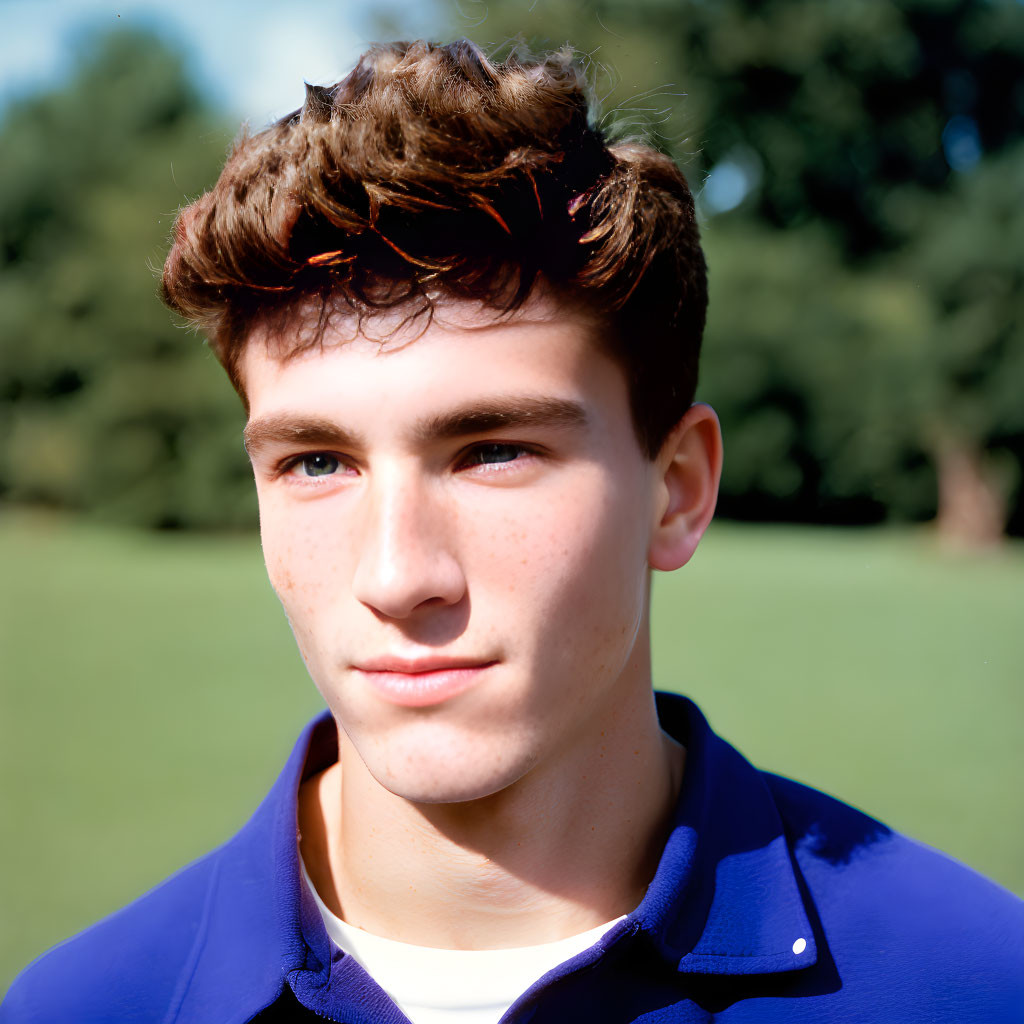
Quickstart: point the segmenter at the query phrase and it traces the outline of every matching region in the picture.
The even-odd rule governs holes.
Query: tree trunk
[[[1003,539],[1007,513],[1006,500],[999,480],[986,461],[984,450],[980,446],[962,438],[945,434],[935,443],[934,454],[938,484],[938,503],[936,526],[940,542],[945,546],[957,549],[979,549],[997,546]]]

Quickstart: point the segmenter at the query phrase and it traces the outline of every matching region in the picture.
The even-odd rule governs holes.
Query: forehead
[[[498,313],[476,302],[451,300],[435,305],[431,316],[398,309],[359,320],[353,315],[333,314],[317,344],[301,342],[316,325],[307,321],[285,327],[273,323],[259,324],[250,332],[238,363],[238,376],[252,416],[278,405],[310,406],[373,401],[400,413],[408,402],[462,400],[514,387],[552,392],[625,387],[625,375],[607,354],[596,318],[546,295],[535,295],[513,313]]]

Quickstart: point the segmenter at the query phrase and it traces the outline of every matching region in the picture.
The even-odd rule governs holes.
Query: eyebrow
[[[574,401],[559,398],[526,396],[506,397],[501,396],[421,420],[414,429],[414,437],[419,441],[445,440],[512,427],[581,427],[587,423],[586,413],[582,405]]]
[[[351,450],[362,446],[362,440],[359,435],[346,430],[331,420],[314,417],[299,417],[288,414],[277,414],[250,421],[243,430],[243,444],[251,459],[265,449],[277,445],[316,448],[338,448]]]
[[[572,400],[550,397],[522,396],[499,396],[422,419],[414,425],[411,436],[419,443],[451,439],[509,428],[532,427],[578,428],[586,425],[587,418],[584,406]],[[357,450],[366,446],[362,435],[347,429],[332,420],[318,417],[296,416],[284,413],[249,421],[243,432],[243,443],[250,457],[255,457],[268,447],[278,445],[347,450]]]

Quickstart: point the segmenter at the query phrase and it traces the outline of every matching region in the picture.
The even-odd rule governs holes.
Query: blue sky
[[[231,113],[258,126],[302,104],[304,80],[327,83],[341,77],[376,34],[367,0],[291,0],[287,3],[252,0],[247,3],[183,0],[0,0],[0,111],[15,96],[59,82],[71,67],[77,47],[94,31],[121,26],[150,28],[179,43],[187,54],[197,81]],[[406,35],[437,35],[435,7],[431,0],[394,0],[386,6]]]

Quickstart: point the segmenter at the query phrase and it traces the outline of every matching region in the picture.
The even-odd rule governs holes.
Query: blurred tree
[[[6,438],[0,463],[0,486],[8,499],[86,510],[114,520],[164,527],[242,525],[256,521],[249,474],[239,440],[241,409],[208,351],[195,336],[176,328],[157,298],[157,275],[176,208],[215,179],[230,137],[190,84],[180,55],[149,35],[121,33],[91,41],[68,85],[10,107],[0,127],[0,323],[0,428]]]
[[[720,407],[729,440],[723,511],[748,517],[867,521],[889,515],[922,518],[938,513],[939,529],[964,543],[983,543],[1000,534],[1015,493],[1011,526],[1021,530],[1022,405],[1012,393],[1021,373],[1021,142],[1024,138],[1024,5],[1015,0],[494,0],[441,2],[453,29],[491,47],[519,37],[538,47],[571,40],[592,62],[614,132],[644,131],[678,159],[700,191],[713,284],[703,395]]]
[[[701,397],[711,402],[722,416],[727,442],[720,512],[727,517],[851,523],[877,522],[892,508],[923,517],[934,507],[934,484],[923,458],[916,448],[915,408],[907,408],[905,385],[928,338],[930,311],[918,288],[901,279],[844,267],[828,232],[818,223],[782,231],[729,219],[706,234],[712,316],[703,362]]]
[[[989,543],[998,537],[1007,518],[1006,496],[1021,491],[1021,467],[1024,462],[1024,287],[1024,141],[978,162],[970,174],[960,175],[947,195],[937,202],[906,254],[906,278],[917,280],[930,299],[935,318],[928,347],[919,363],[923,379],[913,387],[921,397],[917,422],[926,447],[939,471],[939,526],[953,542]],[[1024,531],[1024,502],[1018,501],[1009,524],[1016,532]]]

